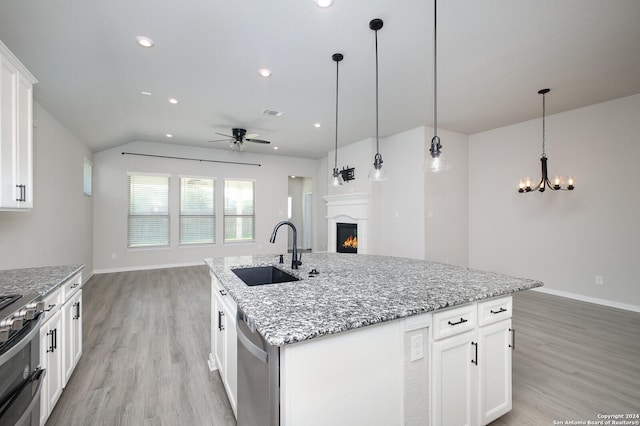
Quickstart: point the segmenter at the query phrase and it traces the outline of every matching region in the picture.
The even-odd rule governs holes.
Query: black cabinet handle
[[[54,307],[55,309],[56,304],[49,304],[48,309],[45,309],[44,312],[50,312]]]
[[[57,328],[53,330],[53,350],[57,349]]]
[[[73,317],[74,320],[80,318],[80,303],[79,301],[72,305],[76,308],[76,312],[74,316]]]
[[[515,351],[516,346],[515,329],[513,328],[509,328],[510,333],[511,331],[512,337],[512,341],[510,345],[509,343],[509,347],[511,347],[513,351],[514,349]]]
[[[219,292],[221,295],[222,296],[226,296],[227,294],[228,293],[224,290],[219,290]]]
[[[472,345],[475,347],[475,360],[471,360],[471,363],[475,364],[477,367],[478,363],[478,343],[472,341],[471,344]]]
[[[218,327],[220,331],[222,331],[224,330],[224,326],[222,324],[222,317],[224,314],[224,312],[222,311],[218,311]]]
[[[16,185],[16,186],[19,190],[19,195],[16,201],[21,202],[27,201],[26,200],[26,185]]]
[[[48,353],[53,352],[54,350],[53,337],[54,331],[52,330],[46,333],[47,336],[51,336],[51,339],[49,347],[46,351]]]
[[[501,307],[498,311],[494,311],[492,308],[490,311],[491,314],[498,314],[504,312],[505,312],[508,310],[503,307]]]
[[[452,326],[458,325],[461,324],[468,322],[469,321],[461,317],[460,320],[461,321],[455,322],[448,321],[448,324]]]

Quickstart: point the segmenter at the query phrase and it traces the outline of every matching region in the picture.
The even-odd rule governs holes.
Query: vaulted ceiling
[[[311,0],[158,0],[154,1],[132,0],[4,0],[0,2],[0,38],[39,80],[34,99],[95,152],[136,140],[228,149],[225,144],[206,142],[239,126],[272,145],[245,144],[248,151],[319,159],[333,148],[335,133],[335,63],[331,58],[336,51],[345,54],[340,66],[339,145],[375,136],[375,85],[374,32],[368,28],[370,19],[381,18],[385,24],[378,34],[380,66],[380,137],[433,122],[433,1],[418,0],[336,0],[330,8],[320,8]],[[438,4],[438,127],[470,134],[541,116],[538,88],[551,87],[547,100],[548,115],[640,92],[640,2],[636,0],[440,0]],[[150,48],[139,47],[134,38],[141,35],[152,38],[156,44]],[[260,77],[258,69],[272,69],[271,78]],[[279,117],[263,114],[266,109],[284,113]],[[177,98],[178,104],[169,104],[168,98]]]

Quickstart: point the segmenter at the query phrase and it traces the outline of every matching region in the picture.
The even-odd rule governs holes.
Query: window
[[[92,162],[86,158],[84,158],[83,169],[83,194],[88,196],[92,196]]]
[[[212,179],[182,177],[180,181],[180,216],[179,220],[180,224],[180,244],[202,244],[215,242],[215,220],[214,211],[215,189],[215,181]]]
[[[132,248],[136,247],[169,246],[169,186],[170,178],[166,175],[128,175],[129,202],[128,229],[128,247]]]
[[[226,180],[224,183],[224,242],[231,242],[254,241],[254,221],[255,217],[254,202],[254,181]]]

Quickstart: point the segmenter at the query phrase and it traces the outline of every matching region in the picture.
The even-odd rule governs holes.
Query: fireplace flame
[[[357,237],[353,236],[349,236],[343,243],[342,245],[344,248],[348,248],[357,249],[358,245],[358,242]]]

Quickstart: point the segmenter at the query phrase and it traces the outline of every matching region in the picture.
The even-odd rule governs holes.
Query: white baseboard
[[[217,370],[217,366],[213,356],[212,353],[209,353],[209,357],[207,361],[208,366],[210,371],[214,371]]]
[[[533,288],[532,290],[544,293],[577,300],[621,309],[640,313],[640,306],[613,301],[610,300],[586,296],[574,293],[551,289],[544,287]]]
[[[99,274],[119,272],[139,271],[144,270],[148,270],[170,268],[181,267],[196,266],[200,266],[205,265],[204,260],[197,262],[190,262],[173,264],[155,265],[140,266],[124,267],[117,268],[95,269],[93,274]]]

